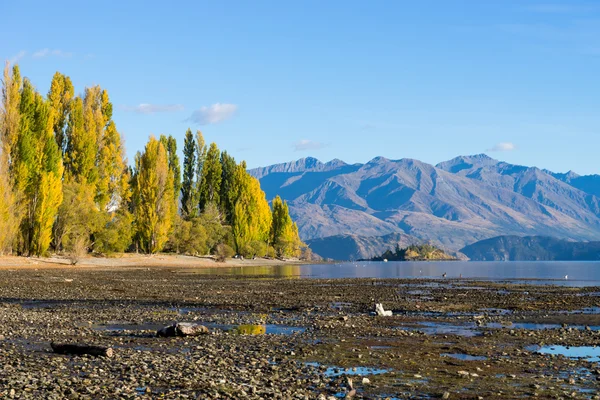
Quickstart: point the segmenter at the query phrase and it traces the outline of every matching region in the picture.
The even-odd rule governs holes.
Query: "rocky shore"
[[[452,280],[351,279],[326,280],[268,276],[206,275],[184,268],[72,268],[59,266],[55,268],[0,269],[0,398],[45,399],[255,398],[421,398],[600,398],[600,354],[594,354],[600,344],[600,288],[577,288]],[[113,348],[113,357],[76,356],[53,353],[50,342],[86,344]],[[156,337],[157,330],[175,322],[202,323],[210,333],[193,337]],[[372,316],[375,302],[394,312],[392,317]],[[562,351],[579,351],[578,358],[547,354]]]

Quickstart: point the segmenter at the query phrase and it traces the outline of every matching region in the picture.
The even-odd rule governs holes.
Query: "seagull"
[[[442,277],[445,278],[446,278],[447,274],[446,272],[444,273],[443,273]]]
[[[568,275],[565,275],[564,279],[567,280],[568,279]]]

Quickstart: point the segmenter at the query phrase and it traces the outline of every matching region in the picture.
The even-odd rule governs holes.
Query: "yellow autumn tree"
[[[235,247],[237,252],[243,255],[248,256],[258,255],[263,256],[266,254],[259,254],[262,246],[266,252],[266,245],[269,240],[269,236],[271,225],[271,212],[264,192],[261,190],[259,181],[247,173],[245,161],[235,168],[231,192],[233,208],[232,217],[232,230]]]
[[[280,257],[300,257],[302,249],[307,246],[300,239],[297,226],[290,217],[287,203],[278,196],[276,196],[272,203],[272,223],[270,233],[270,239],[271,245],[275,248],[276,254]]]
[[[6,63],[3,76],[2,99],[0,105],[0,254],[8,253],[12,251],[18,231],[22,209],[20,205],[18,193],[14,190],[10,172],[12,161],[12,155],[14,151],[20,123],[20,111],[19,113],[21,80],[18,66],[16,66],[11,70],[9,63]]]
[[[48,249],[52,235],[52,227],[62,200],[62,187],[63,165],[60,152],[54,137],[52,115],[50,107],[40,94],[36,92],[29,80],[24,79],[19,108],[20,114],[20,122],[12,165],[17,190],[23,194],[24,215],[21,222],[20,253],[27,255],[43,255]]]
[[[133,197],[134,207],[134,218],[138,241],[142,250],[147,253],[155,253],[161,250],[167,242],[176,210],[173,200],[173,176],[168,164],[167,152],[163,145],[151,136],[143,154],[139,156],[135,173]]]

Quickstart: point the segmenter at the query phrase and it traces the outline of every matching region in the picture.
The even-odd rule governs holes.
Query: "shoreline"
[[[204,268],[229,268],[261,266],[302,265],[319,263],[314,261],[267,259],[263,258],[251,259],[228,259],[223,262],[219,262],[208,256],[201,257],[184,255],[162,254],[147,255],[126,253],[111,257],[99,257],[87,256],[78,261],[76,265],[71,265],[70,259],[66,256],[53,255],[49,257],[0,256],[0,270],[15,269],[92,269],[97,270],[108,269],[115,270],[133,268],[191,268],[195,269]]]

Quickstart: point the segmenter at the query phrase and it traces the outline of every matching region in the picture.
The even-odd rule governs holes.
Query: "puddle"
[[[561,355],[570,358],[577,359],[581,359],[592,362],[600,362],[600,347],[590,346],[567,346],[557,345],[541,346],[534,345],[526,347],[526,350],[530,351],[534,351],[541,354],[554,355]]]
[[[425,290],[411,290],[407,292],[407,294],[414,295],[431,295],[431,291]]]
[[[352,303],[346,302],[332,302],[329,306],[333,309],[339,310],[343,310],[345,308],[351,307],[352,305]]]
[[[290,335],[303,332],[307,329],[303,327],[297,327],[285,325],[267,324],[265,325],[253,324],[231,325],[215,324],[204,324],[208,327],[221,329],[225,331],[238,334],[249,335],[274,334],[281,335]]]
[[[455,335],[467,337],[482,336],[482,332],[477,331],[474,324],[456,325],[447,323],[427,322],[417,322],[418,327],[400,327],[400,329],[415,330],[421,331],[429,335]]]
[[[393,346],[378,345],[370,346],[370,348],[373,350],[382,350],[391,349],[392,347]]]
[[[459,360],[468,361],[482,361],[487,360],[487,357],[483,356],[474,356],[466,354],[458,353],[444,353],[440,356],[454,358]]]
[[[579,309],[580,310],[567,311],[564,313],[569,314],[600,314],[600,307],[585,307],[587,308]]]
[[[384,369],[365,367],[361,367],[343,368],[335,366],[327,366],[327,369],[323,371],[319,368],[323,365],[317,362],[316,362],[306,362],[305,365],[314,367],[320,369],[321,373],[328,377],[333,377],[345,375],[356,375],[358,376],[375,375],[387,373],[391,371],[390,369]]]
[[[488,312],[486,313],[497,315],[507,315],[512,314],[512,311],[507,309],[493,308],[480,308],[479,311]]]
[[[560,329],[564,327],[559,324],[528,323],[526,322],[518,322],[510,323],[510,322],[505,324],[501,323],[489,323],[485,325],[485,327],[495,329],[516,329],[535,330],[556,329]],[[583,330],[588,328],[588,326],[582,325],[568,325],[564,328],[567,329],[571,328],[574,329]],[[589,326],[589,329],[593,331],[600,331],[600,326]]]

